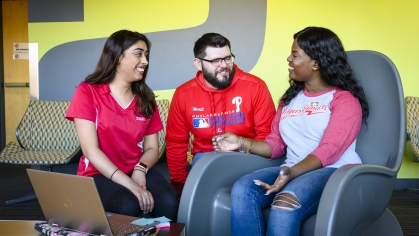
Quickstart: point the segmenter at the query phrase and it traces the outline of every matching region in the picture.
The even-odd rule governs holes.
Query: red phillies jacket
[[[194,135],[192,155],[198,152],[209,152],[214,150],[212,145],[211,138],[215,135],[227,132],[231,132],[237,135],[258,140],[264,140],[271,130],[271,124],[275,114],[275,107],[270,93],[264,81],[255,76],[242,71],[235,65],[235,74],[232,83],[228,88],[221,90],[216,90],[209,87],[205,84],[202,72],[198,70],[196,77],[178,87],[175,92],[171,103],[167,122],[166,145],[166,153],[168,166],[172,182],[185,183],[187,175],[187,152],[189,141],[189,131]]]

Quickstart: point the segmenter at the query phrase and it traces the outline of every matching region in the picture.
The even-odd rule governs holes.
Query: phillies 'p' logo
[[[240,106],[242,103],[242,97],[238,96],[236,98],[235,96],[232,100],[232,104],[235,104],[236,106],[236,112],[240,112]]]

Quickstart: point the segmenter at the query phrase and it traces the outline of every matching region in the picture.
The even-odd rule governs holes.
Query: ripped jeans
[[[275,194],[265,195],[266,191],[261,186],[255,185],[253,180],[257,179],[269,184],[273,184],[278,176],[281,166],[276,167],[270,167],[253,172],[242,177],[235,183],[232,189],[231,204],[231,227],[232,235],[247,235],[251,236],[262,235],[284,235],[288,236],[300,234],[300,227],[303,221],[316,213],[322,192],[327,181],[337,168],[323,168],[312,171],[298,177],[289,182],[285,187]],[[265,224],[262,210],[271,207],[267,228]],[[284,205],[285,207],[276,206],[280,204]]]

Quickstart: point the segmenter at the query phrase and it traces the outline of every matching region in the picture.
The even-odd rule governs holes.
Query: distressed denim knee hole
[[[297,209],[301,208],[301,205],[298,199],[293,192],[282,192],[276,196],[273,203],[272,204],[272,209],[281,210],[285,211],[290,212]]]

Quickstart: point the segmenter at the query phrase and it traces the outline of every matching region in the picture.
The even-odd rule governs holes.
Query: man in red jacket
[[[214,150],[211,139],[214,136],[228,131],[243,137],[259,140],[263,140],[271,132],[271,125],[275,112],[274,102],[264,81],[257,77],[241,70],[234,63],[235,56],[231,51],[231,46],[228,39],[218,33],[207,33],[197,40],[194,47],[194,64],[198,70],[196,77],[183,84],[177,88],[172,99],[168,117],[166,139],[166,151],[167,161],[172,183],[185,183],[187,175],[187,153],[189,142],[189,131],[194,135],[192,155],[194,155],[192,166],[204,155]]]

